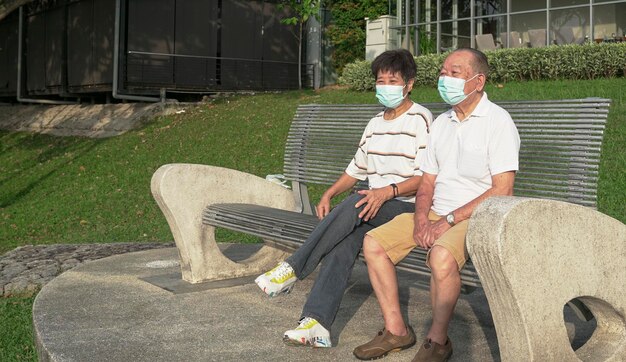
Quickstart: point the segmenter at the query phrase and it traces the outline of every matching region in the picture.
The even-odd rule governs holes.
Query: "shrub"
[[[491,68],[490,81],[495,82],[504,82],[526,80],[588,79],[607,77],[623,76],[626,71],[626,43],[590,43],[582,45],[574,45],[552,46],[541,48],[514,48],[500,49],[486,52]],[[370,62],[360,61],[347,65],[343,74],[340,78],[340,82],[347,85],[356,90],[372,90],[374,85],[371,81]],[[447,54],[416,56],[417,70],[416,85],[436,85],[440,67]],[[363,77],[365,70],[370,77]]]
[[[361,91],[374,90],[375,79],[371,71],[371,61],[358,60],[356,61],[345,65],[342,75],[338,79],[339,84],[348,85],[351,89]]]

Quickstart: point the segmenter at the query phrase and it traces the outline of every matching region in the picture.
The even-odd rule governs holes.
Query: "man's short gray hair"
[[[487,57],[484,53],[476,49],[470,48],[460,48],[452,52],[454,53],[459,52],[465,52],[470,53],[472,58],[469,62],[474,74],[483,74],[487,77],[490,70]]]

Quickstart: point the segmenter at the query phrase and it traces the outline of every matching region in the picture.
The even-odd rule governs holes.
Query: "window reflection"
[[[626,41],[626,2],[622,3],[598,6],[594,6],[593,16],[594,26],[594,38],[596,42],[617,42]]]
[[[589,12],[588,8],[573,8],[569,9],[555,10],[550,12],[550,43],[559,45],[570,44],[582,44],[587,39],[589,39]]]
[[[511,1],[511,12],[523,11],[543,9],[547,8],[547,0],[525,0],[523,1]]]
[[[446,22],[441,24],[441,51],[443,52],[463,47],[471,47],[471,24],[469,20]]]
[[[409,32],[401,37],[401,43],[417,54],[430,54],[466,46],[472,46],[476,48],[539,47],[550,45],[581,44],[587,41],[603,42],[626,41],[626,0],[523,0],[398,0],[391,4],[391,10],[398,20],[397,31],[406,32],[405,25],[409,23]]]

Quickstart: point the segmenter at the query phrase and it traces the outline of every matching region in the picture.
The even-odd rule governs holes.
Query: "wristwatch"
[[[450,214],[446,215],[446,221],[450,226],[454,226],[455,224],[455,219],[453,213],[448,213]]]

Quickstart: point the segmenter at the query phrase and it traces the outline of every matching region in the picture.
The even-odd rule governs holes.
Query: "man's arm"
[[[515,171],[509,171],[498,174],[492,176],[492,187],[476,198],[452,212],[456,223],[470,218],[473,211],[480,203],[489,197],[494,196],[512,196],[515,176]]]
[[[379,209],[385,202],[394,198],[394,194],[393,187],[390,185],[378,189],[362,190],[357,193],[366,196],[354,205],[357,208],[366,203],[364,208],[359,215],[365,222],[375,217]],[[398,192],[396,196],[410,196],[414,195],[421,183],[422,176],[414,176],[397,184]]]
[[[473,211],[480,203],[489,197],[494,196],[511,196],[513,193],[513,188],[515,175],[515,171],[509,171],[498,174],[492,176],[492,187],[474,199],[462,206],[452,212],[456,223],[470,218]],[[428,231],[426,236],[419,245],[425,248],[430,248],[441,235],[451,228],[444,217],[433,224],[425,227]],[[418,231],[422,234],[422,229]]]
[[[319,203],[316,207],[317,216],[320,220],[324,218],[330,211],[330,202],[332,198],[352,188],[358,181],[358,179],[351,176],[344,172],[324,193],[321,198]]]
[[[416,244],[424,248],[428,248],[427,240],[432,238],[430,224],[428,217],[432,204],[434,193],[434,186],[437,175],[427,173],[423,173],[422,182],[418,190],[416,198],[414,220],[414,224],[413,237]]]

